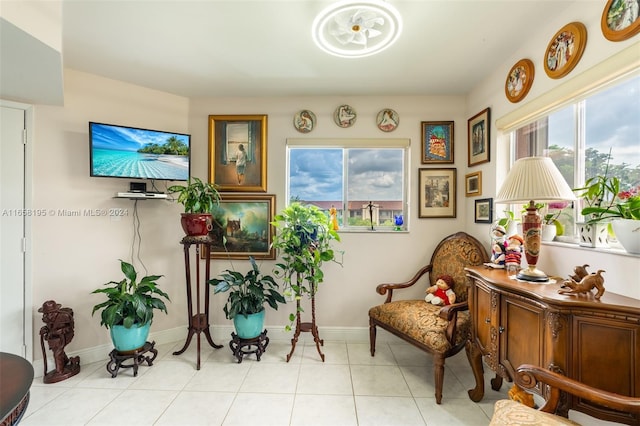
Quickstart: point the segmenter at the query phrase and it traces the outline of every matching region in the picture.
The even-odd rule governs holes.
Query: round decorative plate
[[[587,40],[587,34],[586,27],[581,22],[573,22],[566,25],[557,32],[552,38],[547,48],[544,59],[544,68],[547,75],[551,78],[556,79],[561,78],[568,74],[577,64],[581,58],[585,48]]]
[[[514,103],[518,102],[524,98],[528,93],[532,85],[534,78],[534,65],[532,61],[528,59],[520,59],[511,69],[508,74],[505,84],[505,93],[508,100]]]
[[[601,20],[601,27],[604,37],[611,41],[622,41],[632,37],[640,32],[640,13],[638,13],[638,7],[635,1],[609,0],[604,8]]]
[[[316,116],[312,111],[308,110],[302,110],[294,115],[293,123],[296,130],[302,133],[307,133],[311,132],[314,128],[316,123]]]
[[[385,132],[390,132],[396,129],[399,123],[399,116],[395,110],[391,109],[382,109],[377,115],[376,122],[379,129]]]
[[[354,109],[350,106],[345,104],[346,105],[341,105],[335,110],[334,115],[334,121],[339,127],[346,128],[351,126],[356,122],[357,115]]]

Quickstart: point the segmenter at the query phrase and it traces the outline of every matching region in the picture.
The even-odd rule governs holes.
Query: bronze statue
[[[75,375],[80,372],[80,359],[78,356],[69,358],[65,353],[64,349],[71,341],[74,335],[74,325],[73,310],[70,308],[63,308],[52,299],[43,303],[42,307],[37,310],[43,314],[42,319],[45,324],[40,330],[40,339],[43,356],[44,366],[44,372],[43,383],[55,383],[66,379]],[[49,348],[53,353],[55,365],[55,369],[47,373],[47,358],[44,345],[45,339],[48,343]]]

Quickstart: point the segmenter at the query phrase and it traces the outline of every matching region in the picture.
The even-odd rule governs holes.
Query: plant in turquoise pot
[[[265,304],[276,310],[278,309],[278,303],[286,303],[285,299],[278,289],[278,285],[272,276],[262,274],[253,256],[249,256],[251,268],[246,274],[233,270],[226,270],[217,278],[210,279],[209,284],[213,286],[215,294],[223,292],[230,292],[223,309],[227,318],[233,320],[236,333],[241,339],[253,339],[261,334],[264,326]]]
[[[121,269],[125,277],[119,281],[110,281],[104,284],[105,288],[95,289],[91,294],[104,294],[107,300],[93,306],[92,315],[101,310],[101,324],[109,329],[114,346],[119,352],[125,352],[134,351],[142,347],[146,341],[154,314],[154,310],[159,310],[167,313],[167,309],[163,298],[170,302],[168,294],[158,288],[157,280],[163,276],[159,275],[148,275],[137,281],[138,275],[133,265],[121,260]]]

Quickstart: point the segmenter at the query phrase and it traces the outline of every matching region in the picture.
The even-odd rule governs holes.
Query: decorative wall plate
[[[307,133],[311,132],[314,128],[316,123],[316,116],[312,111],[308,110],[302,110],[294,115],[293,123],[296,130],[302,133]]]
[[[604,37],[611,41],[622,41],[632,37],[640,32],[640,14],[638,9],[638,5],[636,1],[615,0],[609,0],[604,8],[601,20],[601,27]]]
[[[357,115],[354,109],[350,106],[345,104],[346,105],[341,105],[335,110],[334,115],[334,121],[339,127],[346,128],[351,126],[356,122]]]
[[[376,122],[379,129],[385,132],[390,132],[396,129],[399,123],[399,116],[395,110],[391,109],[382,109],[377,115]]]
[[[514,103],[518,102],[524,98],[528,93],[533,83],[535,71],[533,62],[528,59],[520,59],[511,69],[508,74],[505,84],[505,93],[508,100]]]
[[[572,70],[580,60],[585,48],[587,40],[587,34],[586,27],[581,22],[573,22],[566,25],[557,32],[552,38],[545,53],[544,60],[544,68],[547,75],[551,78],[555,79],[562,78]]]

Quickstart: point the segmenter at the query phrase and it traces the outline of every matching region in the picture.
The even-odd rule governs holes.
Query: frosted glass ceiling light
[[[362,1],[344,1],[332,4],[321,12],[314,21],[312,29],[312,36],[314,41],[321,49],[330,54],[341,57],[363,57],[372,55],[385,49],[394,43],[398,38],[402,30],[402,21],[399,12],[387,2],[378,0],[364,0]]]

